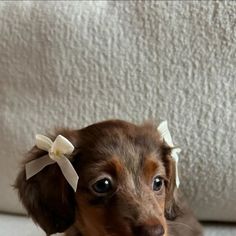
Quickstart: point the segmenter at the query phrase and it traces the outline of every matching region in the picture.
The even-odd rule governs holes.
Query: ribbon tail
[[[180,184],[178,169],[178,164],[179,158],[177,154],[177,152],[173,152],[175,153],[172,153],[172,156],[175,162],[175,166],[176,180],[176,185],[178,189]]]
[[[26,177],[27,180],[38,173],[39,172],[45,167],[48,165],[50,165],[56,162],[51,159],[50,159],[48,155],[46,155],[38,159],[36,159],[31,161],[25,165]]]
[[[78,182],[79,178],[79,177],[73,166],[69,160],[64,156],[62,156],[56,160],[63,174],[67,181],[71,186],[74,190],[76,192]]]

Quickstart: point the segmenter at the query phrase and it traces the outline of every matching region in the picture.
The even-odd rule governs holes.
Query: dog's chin
[[[100,217],[95,217],[95,219],[86,215],[82,215],[78,213],[75,224],[74,225],[77,229],[80,234],[65,234],[68,236],[72,236],[76,235],[83,236],[167,236],[168,232],[166,219],[163,217],[158,218],[154,218],[150,217],[151,218],[136,219],[122,215],[116,215],[110,212],[109,217],[105,217],[103,218],[101,214]]]
[[[104,225],[105,226],[99,228],[93,227],[81,228],[81,226],[79,226],[79,228],[77,224],[77,229],[81,229],[76,232],[74,228],[70,230],[70,234],[69,232],[65,235],[68,236],[117,236],[168,236],[167,231],[167,227],[166,225],[148,226],[142,226],[132,227],[128,224],[121,224],[123,225],[118,225],[114,226]]]
[[[118,231],[120,232],[105,229],[100,232],[95,232],[97,233],[92,232],[89,230],[84,230],[88,233],[82,234],[79,232],[73,231],[73,233],[70,232],[72,232],[71,230],[67,232],[66,236],[157,236],[155,235],[162,236],[168,236],[168,234],[166,233],[162,234],[154,233],[152,234],[144,233],[140,232],[140,233],[135,232],[137,233],[131,232],[129,229],[128,231],[122,230],[122,232]]]

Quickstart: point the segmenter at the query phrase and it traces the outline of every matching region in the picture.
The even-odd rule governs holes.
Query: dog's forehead
[[[112,121],[108,122],[101,123],[88,127],[84,131],[84,146],[89,147],[89,151],[93,153],[90,157],[91,159],[95,159],[97,162],[116,158],[124,165],[128,168],[134,171],[137,170],[141,162],[147,157],[154,154],[158,157],[161,152],[161,144],[159,135],[157,132],[155,127],[151,125],[146,125],[138,126],[127,122],[119,121]]]

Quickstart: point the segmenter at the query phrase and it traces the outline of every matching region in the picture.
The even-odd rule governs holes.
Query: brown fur
[[[48,235],[53,233],[66,231],[68,236],[141,236],[181,236],[181,227],[174,232],[171,223],[178,216],[179,210],[176,197],[174,164],[170,155],[171,149],[160,138],[155,126],[148,124],[138,126],[121,120],[112,120],[95,124],[80,130],[61,130],[55,134],[61,134],[70,140],[75,147],[72,157],[72,163],[80,178],[76,194],[65,180],[58,166],[54,164],[46,167],[36,175],[26,181],[24,167],[16,180],[16,186],[21,200],[34,221],[42,227]],[[91,185],[101,176],[109,176],[113,183],[113,190],[105,196],[97,196],[91,189]],[[33,159],[39,158],[47,153],[34,147],[26,159],[25,163]],[[163,178],[164,184],[160,191],[153,191],[152,186],[153,178],[158,175]],[[199,229],[199,234],[195,234],[200,226],[191,226],[190,233],[184,233],[185,236],[196,235],[202,235]],[[192,223],[199,224],[191,214]]]

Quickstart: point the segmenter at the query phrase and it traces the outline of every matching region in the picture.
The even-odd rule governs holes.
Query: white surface
[[[236,220],[236,131],[236,108],[235,103],[236,79],[236,5],[234,1],[219,2],[175,1],[171,2],[159,1],[116,2],[112,1],[54,2],[0,2],[0,131],[1,135],[0,146],[0,210],[12,212],[22,212],[15,193],[10,186],[14,181],[18,170],[18,165],[23,155],[34,143],[34,136],[56,126],[68,126],[72,128],[78,128],[91,123],[113,117],[139,122],[149,118],[168,121],[175,144],[179,144],[181,148],[180,163],[181,186],[200,219],[225,220]]]
[[[28,218],[17,216],[5,215],[1,215],[0,213],[0,235],[3,236],[45,236],[45,233],[30,220]]]
[[[3,236],[45,236],[45,233],[38,227],[28,218],[20,216],[17,216],[0,214],[0,235]],[[216,224],[213,224],[205,226],[205,231],[204,236],[235,236],[236,234],[236,225],[226,225]],[[63,236],[63,234],[56,234],[53,236]]]
[[[21,216],[8,215],[4,214],[0,214],[0,235],[3,236],[46,236],[44,231],[39,227],[32,222],[31,219]],[[59,233],[57,234],[53,234],[53,236],[62,236],[65,234],[61,234]]]
[[[236,225],[226,225],[222,224],[218,223],[220,224],[209,224],[205,225],[204,230],[205,228],[204,235],[205,236],[235,236],[236,234]]]

